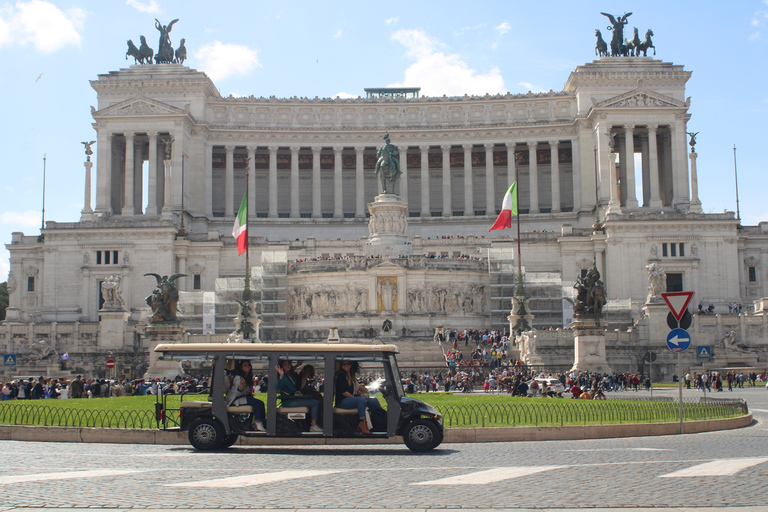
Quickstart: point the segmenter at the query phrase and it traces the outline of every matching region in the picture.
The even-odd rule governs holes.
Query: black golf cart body
[[[390,345],[288,343],[187,343],[183,344],[160,344],[153,350],[160,353],[163,360],[202,361],[213,365],[210,394],[207,401],[181,401],[179,409],[166,407],[168,397],[164,395],[157,404],[157,417],[164,429],[188,431],[191,445],[200,450],[213,450],[229,447],[237,441],[238,436],[253,437],[311,438],[320,437],[343,438],[388,438],[402,435],[405,443],[412,451],[430,451],[440,444],[443,438],[442,415],[430,405],[406,396],[400,383],[400,373],[396,362],[397,346]],[[356,409],[341,409],[334,407],[335,389],[335,375],[341,360],[357,361],[364,371],[375,370],[387,383],[379,388],[386,401],[385,410],[370,422],[371,434],[362,434],[358,429],[359,417]],[[275,384],[278,379],[276,368],[281,360],[300,361],[313,366],[325,377],[321,410],[322,432],[310,432],[309,407],[282,407]],[[225,399],[235,360],[250,360],[255,371],[264,371],[268,377],[265,432],[253,430],[253,408],[247,405],[227,406]]]

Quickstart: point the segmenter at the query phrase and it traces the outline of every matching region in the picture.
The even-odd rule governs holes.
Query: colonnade
[[[235,169],[235,161],[247,162],[250,179],[249,198],[257,213],[264,217],[361,218],[365,216],[365,207],[381,189],[379,180],[373,173],[376,147],[370,146],[263,146],[215,145],[209,143],[206,147],[205,189],[212,192],[205,195],[207,215],[231,217],[236,213],[241,192],[235,190],[236,181],[244,176],[244,164]],[[553,213],[572,210],[578,194],[572,193],[576,186],[571,175],[564,182],[561,170],[564,166],[572,175],[575,160],[568,158],[561,162],[560,147],[573,148],[573,141],[548,140],[519,143],[487,143],[483,144],[399,146],[402,175],[398,181],[398,192],[402,199],[410,203],[410,216],[496,215],[506,190],[515,179],[515,155],[521,153],[524,164],[519,167],[521,196],[520,201],[527,213]],[[321,169],[321,156],[332,156],[332,169]],[[257,157],[268,162],[265,169],[256,167]],[[452,165],[452,155],[457,162],[456,155],[461,155],[462,165]],[[300,165],[301,156],[312,162],[302,169]],[[482,153],[484,158],[475,158],[480,164],[473,165],[473,154]],[[303,191],[303,187],[311,188],[310,195]],[[354,162],[353,168],[344,162]],[[278,169],[279,158],[283,168]],[[546,195],[546,204],[540,199]]]
[[[399,142],[401,174],[398,193],[410,205],[409,215],[416,217],[497,215],[505,191],[515,179],[515,160],[519,161],[518,172],[519,210],[527,214],[556,213],[591,208],[590,195],[592,169],[584,168],[591,158],[581,154],[579,139],[553,139],[475,144],[407,145]],[[185,195],[188,209],[200,211],[210,217],[234,217],[242,196],[246,161],[251,178],[248,191],[252,215],[271,218],[365,218],[367,205],[382,189],[374,171],[376,146],[218,145],[211,140],[204,142],[202,160],[188,165]],[[609,205],[609,211],[655,209],[689,200],[684,123],[665,125],[608,124],[600,120],[593,125],[596,141],[597,189],[601,203]],[[168,132],[99,133],[96,211],[122,215],[169,215],[181,205],[183,144]],[[636,185],[635,154],[640,152],[642,187]],[[147,184],[144,188],[143,161],[148,161]],[[640,187],[643,198],[636,197]],[[241,164],[236,168],[236,154]]]

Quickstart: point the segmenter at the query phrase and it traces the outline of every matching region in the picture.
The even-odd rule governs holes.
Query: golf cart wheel
[[[435,423],[429,420],[420,419],[411,422],[406,428],[404,435],[404,442],[409,449],[415,452],[427,452],[432,450],[440,444],[442,438],[439,429]]]
[[[207,451],[214,450],[220,447],[225,440],[224,432],[220,423],[216,420],[209,418],[201,418],[194,421],[190,427],[188,436],[190,444],[196,449]]]

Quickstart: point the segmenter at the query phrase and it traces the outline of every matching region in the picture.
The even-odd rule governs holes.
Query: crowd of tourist
[[[7,382],[3,385],[0,395],[2,401],[12,400],[33,399],[97,398],[167,394],[176,394],[201,391],[207,389],[208,385],[207,378],[200,378],[189,376],[163,380],[157,378],[148,381],[144,379],[124,379],[120,380],[106,379],[84,379],[79,374],[75,379],[51,378],[46,377],[18,379]]]

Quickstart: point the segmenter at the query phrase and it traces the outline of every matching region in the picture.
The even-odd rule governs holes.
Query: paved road
[[[432,454],[414,455],[403,446],[238,447],[222,453],[199,453],[186,446],[0,442],[3,475],[0,479],[0,512],[11,510],[102,508],[126,510],[267,508],[297,510],[303,509],[430,510],[465,508],[478,510],[523,509],[551,510],[604,509],[707,510],[768,511],[768,391],[762,387],[719,393],[724,397],[739,396],[746,398],[757,421],[750,427],[731,431],[675,436],[594,440],[443,445]],[[653,392],[676,396],[677,390]]]

